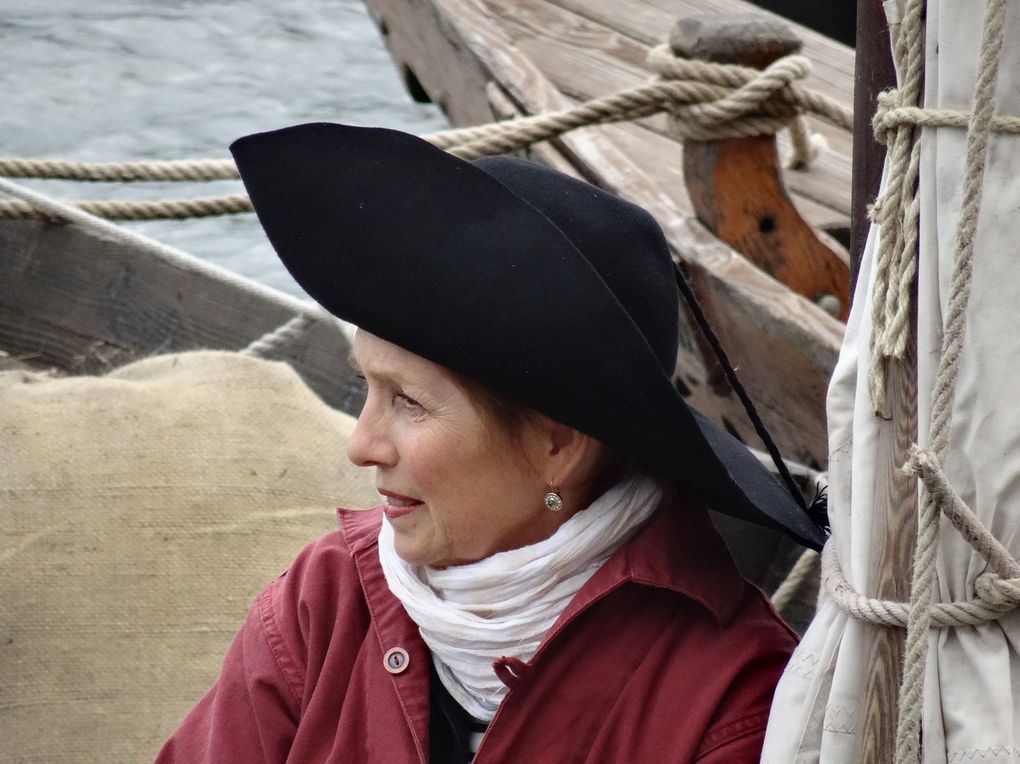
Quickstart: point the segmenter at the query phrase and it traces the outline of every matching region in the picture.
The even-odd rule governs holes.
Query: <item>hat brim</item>
[[[782,530],[807,546],[819,548],[825,537],[792,498],[737,440],[689,407],[679,395],[637,326],[592,265],[546,216],[486,172],[411,135],[391,130],[316,123],[248,136],[230,146],[262,226],[285,266],[310,296],[331,313],[416,354],[471,377],[554,418],[603,441],[644,464],[698,488],[714,509]]]

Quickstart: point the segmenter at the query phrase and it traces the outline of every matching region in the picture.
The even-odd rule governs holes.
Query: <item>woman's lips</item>
[[[380,494],[386,498],[383,508],[384,514],[391,520],[408,515],[421,507],[423,503],[413,498],[404,496],[382,489],[378,489]]]

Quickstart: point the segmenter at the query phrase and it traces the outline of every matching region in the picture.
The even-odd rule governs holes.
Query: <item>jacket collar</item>
[[[622,583],[629,582],[672,590],[702,605],[721,626],[725,626],[735,614],[744,595],[745,583],[721,538],[713,527],[707,511],[700,503],[689,499],[674,499],[657,511],[649,523],[609,559],[581,589],[552,628],[553,633],[592,603]],[[340,526],[352,557],[359,559],[370,549],[377,566],[376,544],[382,517],[381,507],[368,510],[338,509]]]

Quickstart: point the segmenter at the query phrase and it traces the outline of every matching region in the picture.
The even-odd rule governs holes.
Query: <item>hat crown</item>
[[[672,374],[676,363],[679,339],[679,313],[673,266],[667,243],[657,222],[642,208],[584,182],[515,157],[498,156],[478,159],[472,162],[546,217],[573,245],[599,275],[643,335],[667,375]]]

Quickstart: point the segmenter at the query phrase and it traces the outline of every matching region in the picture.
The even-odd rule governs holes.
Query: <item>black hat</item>
[[[659,226],[647,212],[597,188],[521,159],[497,157],[465,162],[406,132],[329,124],[307,124],[241,138],[230,147],[261,223],[285,266],[304,289],[329,312],[418,355],[463,374],[598,439],[642,463],[695,487],[713,509],[784,530],[803,544],[819,549],[824,537],[790,495],[736,439],[688,406],[670,381],[678,350],[678,300],[671,256]]]

